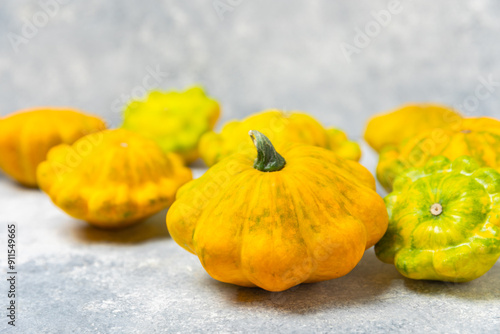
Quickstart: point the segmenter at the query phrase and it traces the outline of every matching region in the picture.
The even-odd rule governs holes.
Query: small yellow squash
[[[45,160],[46,155],[50,148],[62,143],[70,144],[85,135],[104,130],[106,126],[104,121],[97,117],[85,114],[76,110],[65,108],[46,107],[19,111],[0,119],[0,169],[12,178],[24,185],[30,187],[37,187],[36,170],[39,163]]]
[[[358,144],[348,139],[345,133],[338,129],[325,129],[319,122],[309,115],[301,112],[285,112],[277,110],[268,110],[251,116],[241,121],[232,121],[225,124],[221,133],[208,132],[201,138],[199,149],[202,158],[209,167],[233,153],[245,151],[252,155],[253,147],[246,134],[252,129],[259,131],[268,137],[276,147],[289,143],[301,143],[330,149],[343,158],[358,161],[362,155]]]
[[[391,191],[395,178],[408,168],[423,167],[430,158],[441,155],[451,160],[466,155],[475,158],[481,166],[494,168],[500,171],[500,121],[492,118],[482,117],[484,118],[464,118],[455,127],[446,129],[434,129],[426,132],[402,142],[398,147],[387,147],[381,152],[377,169],[377,178],[387,191]]]
[[[183,165],[182,159],[175,154],[165,154],[155,142],[136,133],[121,129],[115,129],[89,135],[78,140],[72,146],[64,144],[55,147],[48,152],[47,161],[40,164],[37,172],[40,188],[50,196],[54,204],[73,217],[84,220],[93,225],[105,228],[115,228],[130,225],[167,207],[173,202],[176,191],[183,184],[192,179],[191,171]]]
[[[423,132],[437,128],[445,129],[454,127],[461,121],[462,117],[459,113],[448,107],[435,104],[408,104],[388,113],[377,115],[370,119],[367,125],[364,136],[367,143],[379,153],[384,147],[398,145],[404,140],[418,135]]]
[[[212,277],[220,281],[248,287],[257,286],[270,291],[281,291],[304,282],[316,282],[340,277],[350,272],[360,260],[365,250],[375,244],[385,233],[388,223],[388,216],[383,200],[375,191],[375,180],[367,170],[356,162],[342,159],[332,152],[323,148],[298,144],[283,145],[280,150],[281,155],[275,150],[268,138],[258,131],[250,131],[258,153],[252,156],[243,153],[235,154],[219,162],[200,178],[188,183],[179,190],[176,200],[167,214],[167,225],[173,239],[185,249],[198,256],[203,266]]]

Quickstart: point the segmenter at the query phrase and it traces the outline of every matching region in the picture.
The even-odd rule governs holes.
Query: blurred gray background
[[[201,84],[223,105],[223,121],[244,116],[268,108],[308,111],[327,124],[342,127],[354,138],[360,138],[367,118],[375,113],[395,108],[403,103],[415,101],[433,101],[452,105],[470,115],[500,116],[500,3],[493,1],[377,1],[215,0],[140,0],[88,1],[65,0],[3,0],[0,12],[0,115],[5,115],[18,109],[41,105],[66,105],[104,116],[113,127],[120,124],[120,110],[128,98],[143,96],[145,88],[182,89],[194,84]]]

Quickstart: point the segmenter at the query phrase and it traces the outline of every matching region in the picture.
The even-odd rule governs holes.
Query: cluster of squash
[[[500,121],[492,118],[465,118],[455,111],[443,106],[425,104],[406,106],[395,111],[372,118],[365,131],[365,140],[380,154],[377,169],[377,178],[387,191],[392,191],[385,199],[389,217],[389,227],[383,238],[375,247],[376,256],[384,262],[394,264],[400,273],[408,278],[460,282],[473,280],[487,272],[496,262],[500,256]]]
[[[14,113],[0,120],[0,169],[25,186],[38,187],[50,197],[54,204],[72,216],[104,229],[129,226],[170,206],[166,219],[170,235],[182,247],[199,257],[201,264],[212,277],[223,282],[275,291],[281,291],[302,283],[323,281],[346,275],[358,264],[365,250],[373,246],[380,260],[394,264],[403,275],[411,278],[461,282],[479,277],[492,267],[500,255],[500,136],[500,122],[485,118],[475,119],[465,118],[449,108],[433,105],[412,105],[372,119],[366,128],[365,139],[381,155],[376,177],[386,189],[393,192],[384,199],[377,194],[375,177],[359,163],[361,152],[359,145],[337,128],[326,128],[307,113],[267,110],[244,119],[226,123],[218,134],[213,130],[220,115],[219,103],[205,94],[202,88],[194,87],[183,92],[152,91],[144,100],[133,101],[125,108],[123,123],[118,129],[108,129],[101,119],[73,109],[41,108]],[[204,175],[194,181],[188,165],[200,157],[210,167]]]

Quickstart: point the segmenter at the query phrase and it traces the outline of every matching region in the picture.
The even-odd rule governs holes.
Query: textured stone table
[[[345,277],[321,283],[302,285],[280,293],[272,293],[257,289],[244,288],[217,282],[208,276],[196,257],[185,251],[169,237],[164,221],[165,211],[140,225],[116,232],[99,230],[69,217],[53,206],[48,197],[36,190],[23,189],[4,178],[0,178],[0,209],[2,221],[15,221],[18,225],[18,250],[20,263],[18,269],[18,318],[16,330],[7,327],[5,315],[1,316],[0,333],[119,333],[208,332],[389,332],[498,332],[500,328],[500,263],[479,280],[464,284],[454,284],[408,280],[399,275],[393,266],[381,263],[370,248],[357,267]],[[7,284],[2,276],[0,287],[0,304],[5,311]],[[6,250],[6,224],[0,225],[0,249]],[[374,159],[368,153],[363,161],[372,170]],[[2,250],[0,264],[5,274],[5,254]],[[195,174],[200,175],[204,170],[195,168]]]

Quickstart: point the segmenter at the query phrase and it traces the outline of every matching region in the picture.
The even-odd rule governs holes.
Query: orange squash
[[[176,154],[163,152],[155,142],[136,133],[122,129],[114,129],[83,137],[72,145],[62,144],[50,150],[45,161],[40,164],[37,171],[40,188],[49,195],[54,204],[73,217],[84,220],[93,225],[104,228],[118,228],[133,224],[169,206],[173,201],[177,189],[192,178],[191,170],[183,165],[183,160]]]
[[[67,108],[58,108],[46,107],[19,111],[0,119],[0,168],[4,173],[26,186],[37,187],[36,170],[39,163],[45,160],[47,152],[53,147],[62,143],[71,144],[82,136],[106,129],[105,122],[97,117],[85,114],[79,111]]]
[[[255,151],[248,139],[246,134],[253,129],[261,132],[269,138],[277,148],[282,144],[295,143],[301,143],[326,148],[333,151],[343,158],[358,161],[361,156],[361,150],[357,143],[348,139],[347,135],[341,130],[334,128],[327,129],[311,116],[306,113],[294,111],[290,112],[285,112],[278,110],[269,110],[254,114],[241,121],[237,120],[228,122],[224,125],[220,134],[210,130],[202,136],[199,145],[199,152],[206,165],[211,166],[233,153],[247,151],[250,155]]]
[[[435,104],[423,103],[419,104],[409,104],[387,113],[377,115],[371,118],[367,125],[364,136],[367,143],[379,153],[385,147],[398,145],[407,138],[413,137],[429,130],[438,128],[443,129],[452,128],[461,122],[462,117],[460,114],[449,107]]]
[[[454,160],[465,155],[475,158],[481,166],[493,168],[500,171],[500,121],[492,118],[484,117],[480,118],[463,118],[453,129],[434,129],[420,134],[403,142],[398,147],[387,147],[381,152],[377,169],[377,177],[386,190],[391,191],[395,178],[407,169],[415,167],[422,167],[433,157],[441,155],[449,159]]]
[[[281,146],[279,154],[274,148],[268,138],[258,131],[250,131],[258,154],[237,153],[219,162],[200,178],[188,183],[179,190],[176,200],[167,214],[167,225],[173,239],[185,249],[198,256],[203,266],[212,277],[220,281],[250,287],[257,286],[270,291],[281,291],[304,282],[316,282],[340,277],[350,272],[360,260],[366,249],[374,245],[385,233],[388,223],[388,216],[383,200],[375,191],[375,180],[367,170],[356,162],[343,159],[331,151],[319,147],[296,144]]]

